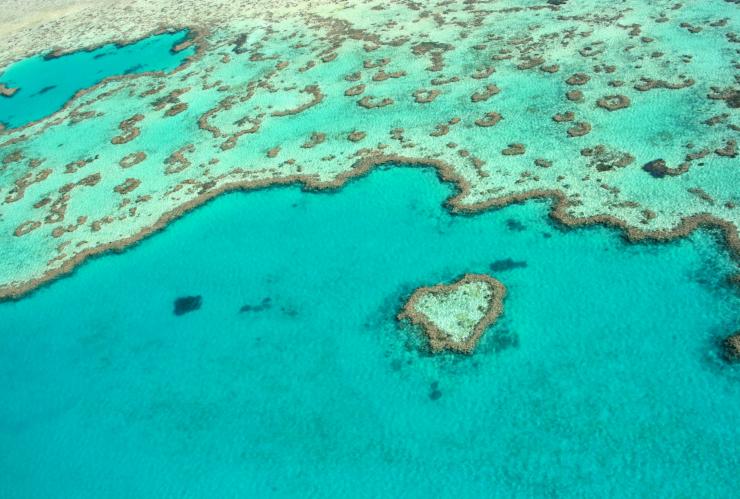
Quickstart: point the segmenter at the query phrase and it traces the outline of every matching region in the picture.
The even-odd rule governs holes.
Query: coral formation
[[[485,274],[467,274],[450,285],[442,284],[416,289],[398,316],[398,320],[409,320],[414,324],[421,327],[428,338],[432,351],[449,350],[464,353],[472,353],[485,330],[496,321],[503,311],[503,300],[507,289],[497,280]]]

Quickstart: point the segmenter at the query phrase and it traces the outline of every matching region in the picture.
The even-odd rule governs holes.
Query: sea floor
[[[548,222],[549,203],[533,201],[473,216],[453,216],[441,206],[453,189],[439,182],[432,169],[398,167],[376,171],[334,193],[309,193],[292,186],[221,196],[121,254],[101,256],[19,301],[0,303],[0,496],[11,498],[82,497],[256,497],[260,496],[359,497],[731,497],[736,495],[740,454],[740,371],[719,359],[718,340],[739,327],[740,298],[725,282],[734,267],[727,252],[708,231],[666,244],[627,244],[615,230],[597,227],[567,231]],[[451,280],[465,272],[488,273],[508,287],[503,315],[485,335],[474,355],[428,354],[419,331],[397,324],[395,315],[415,287]],[[179,316],[172,313],[175,298],[202,295],[202,308]]]

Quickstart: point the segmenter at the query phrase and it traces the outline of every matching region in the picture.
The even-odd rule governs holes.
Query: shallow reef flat
[[[57,22],[32,25],[11,36],[0,36],[0,64],[8,74],[19,59],[48,52],[59,61],[76,48],[91,49],[112,42],[125,43],[163,31],[149,17],[173,31],[189,28],[188,55],[180,66],[168,70],[113,76],[80,92],[60,110],[22,127],[0,129],[0,297],[16,297],[69,270],[90,255],[127,246],[222,192],[298,182],[308,189],[333,189],[383,163],[435,167],[440,177],[458,188],[446,204],[456,212],[474,212],[534,197],[553,198],[553,217],[569,225],[601,223],[622,227],[631,239],[667,239],[688,233],[700,225],[719,227],[736,255],[740,252],[738,235],[740,170],[737,159],[738,113],[738,4],[720,0],[681,4],[673,1],[575,2],[519,1],[371,2],[347,1],[279,4],[268,10],[262,3],[170,2],[133,3],[128,9],[106,3],[69,13]],[[23,88],[11,95],[0,96],[0,106],[23,94]]]

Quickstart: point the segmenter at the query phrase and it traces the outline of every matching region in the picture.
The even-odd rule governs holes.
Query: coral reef
[[[48,56],[60,61],[73,50],[92,50],[113,40],[125,45],[163,30],[153,19],[175,28],[189,27],[191,36],[170,52],[195,51],[171,72],[115,75],[92,87],[81,89],[62,109],[20,128],[0,128],[0,231],[5,256],[0,261],[0,298],[16,297],[74,268],[88,256],[128,246],[224,191],[299,183],[307,189],[333,189],[381,164],[432,167],[458,190],[446,203],[454,211],[471,213],[533,198],[553,199],[552,217],[572,227],[598,223],[619,227],[631,240],[664,240],[685,235],[698,226],[720,228],[732,252],[740,253],[738,241],[740,171],[737,167],[738,99],[734,50],[738,39],[730,22],[721,23],[720,0],[680,5],[669,2],[543,2],[532,4],[503,0],[494,4],[454,0],[432,16],[416,3],[368,1],[273,2],[268,10],[258,3],[237,0],[218,10],[192,0],[134,0],[125,6],[86,7],[58,22],[29,26],[21,36],[0,36],[0,68],[56,45]],[[668,33],[686,44],[668,44]],[[710,55],[701,47],[717,47]]]
[[[408,320],[421,327],[428,338],[432,351],[451,350],[462,353],[472,353],[485,330],[496,321],[503,311],[503,300],[507,289],[497,280],[484,274],[468,274],[451,284],[440,284],[430,287],[419,288],[411,296],[398,316],[398,320]]]
[[[740,361],[740,332],[738,332],[726,338],[723,343],[724,353],[725,357],[730,361]]]

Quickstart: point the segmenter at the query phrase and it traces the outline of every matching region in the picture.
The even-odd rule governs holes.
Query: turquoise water
[[[16,128],[50,115],[59,110],[77,91],[93,86],[107,77],[156,71],[172,71],[196,50],[192,46],[177,53],[171,51],[172,47],[186,39],[188,31],[184,30],[173,33],[165,33],[148,37],[128,45],[107,44],[91,51],[80,51],[47,60],[42,54],[19,61],[0,74],[0,82],[11,88],[19,88],[12,97],[0,97],[0,122],[9,128]]]
[[[253,497],[257,496],[442,497],[517,496],[730,497],[736,494],[740,441],[740,371],[718,359],[716,341],[740,326],[738,294],[722,284],[733,263],[707,232],[664,245],[626,245],[616,232],[599,227],[566,232],[547,222],[548,202],[531,202],[471,217],[452,216],[440,206],[451,192],[430,170],[397,168],[377,171],[335,193],[306,193],[293,187],[225,195],[122,254],[98,258],[20,301],[0,305],[0,497]],[[465,272],[490,272],[508,287],[504,316],[487,332],[473,357],[426,355],[416,331],[397,326],[393,316],[415,287],[452,279]],[[175,298],[201,294],[202,308],[178,317],[172,313]]]

